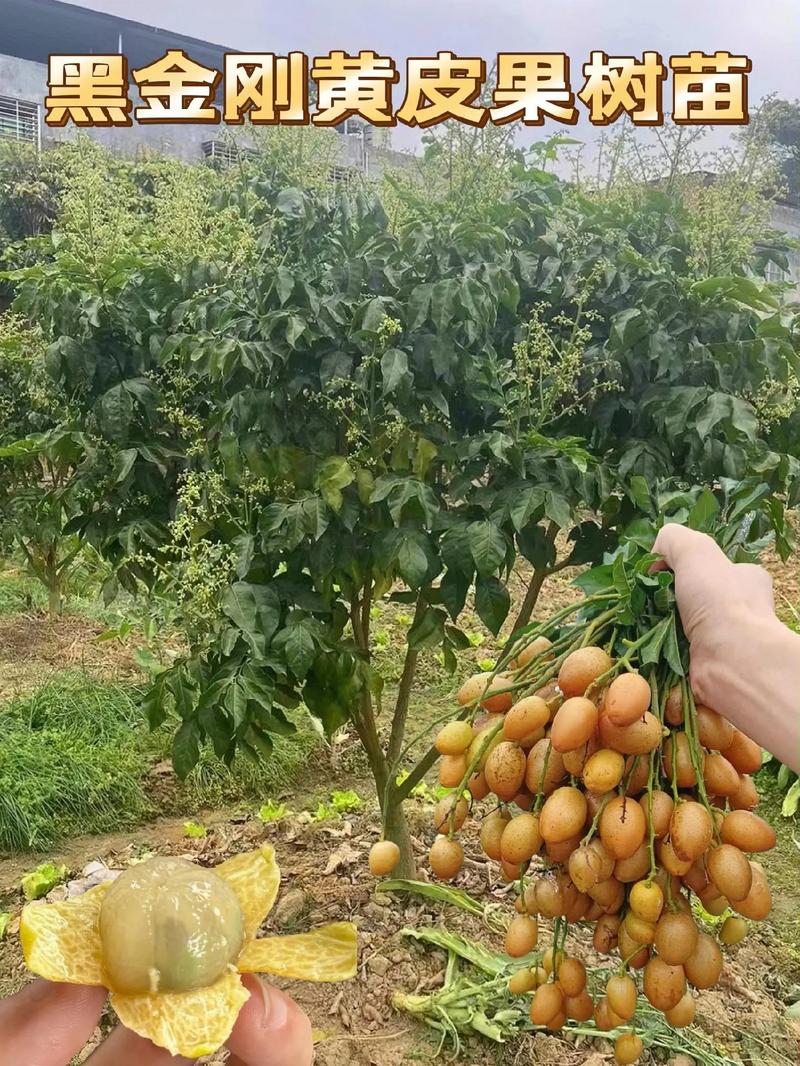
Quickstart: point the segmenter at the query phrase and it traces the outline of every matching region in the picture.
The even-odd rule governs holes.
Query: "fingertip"
[[[232,1056],[230,1063],[234,1066],[310,1066],[313,1058],[313,1043],[311,1023],[304,1011],[287,995],[253,975],[245,975],[242,980],[250,994],[250,999],[243,1007],[228,1043]]]

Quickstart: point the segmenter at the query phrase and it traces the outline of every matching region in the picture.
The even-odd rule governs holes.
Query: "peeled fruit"
[[[562,754],[553,749],[549,739],[545,738],[537,743],[528,753],[525,780],[526,786],[531,793],[549,795],[564,780],[567,775],[564,767]]]
[[[632,978],[626,974],[617,974],[610,978],[606,987],[606,998],[611,1009],[624,1021],[628,1021],[634,1016],[637,1005],[638,993],[636,985]]]
[[[723,966],[723,960],[721,952],[716,942],[707,933],[700,933],[694,950],[684,964],[684,969],[687,980],[695,987],[699,989],[708,989],[714,986],[719,979]]]
[[[442,728],[437,735],[435,743],[436,749],[443,755],[455,756],[464,754],[471,745],[473,738],[473,732],[471,724],[465,721],[455,721],[449,723]]]
[[[646,824],[644,813],[638,802],[627,797],[614,796],[606,805],[601,815],[599,825],[601,840],[607,851],[616,859],[627,859],[634,854],[645,838]]]
[[[539,825],[542,838],[548,843],[558,843],[564,841],[580,832],[586,821],[587,805],[585,795],[578,789],[568,785],[557,789],[547,798],[541,810]]]
[[[132,996],[160,992],[188,992],[215,984],[239,957],[245,939],[244,919],[238,898],[230,884],[215,873],[182,859],[159,857],[125,870],[109,888],[100,907],[99,931],[103,949],[104,967],[110,988],[117,993]]]
[[[776,845],[776,834],[774,829],[758,815],[746,810],[735,810],[727,814],[722,822],[721,835],[723,843],[734,845],[744,852],[750,853],[768,851]]]
[[[550,719],[550,712],[547,703],[540,697],[535,695],[526,697],[512,705],[504,719],[503,726],[503,736],[505,740],[520,742],[536,731],[547,725]]]
[[[500,842],[500,853],[503,860],[510,863],[524,863],[529,861],[540,849],[542,841],[539,825],[539,817],[529,813],[522,813],[512,818],[504,828]]]
[[[762,766],[762,751],[759,745],[738,730],[734,729],[732,741],[722,752],[737,770],[742,774],[755,774]]]
[[[540,986],[536,991],[531,1002],[530,1017],[534,1025],[545,1026],[564,1010],[564,994],[558,985],[554,983],[549,983]]]
[[[604,714],[617,726],[631,725],[649,709],[651,700],[651,691],[649,683],[638,673],[623,673],[613,680],[607,691],[604,703]]]
[[[664,1012],[673,1008],[679,1003],[686,990],[686,980],[683,965],[670,965],[658,956],[654,956],[645,965],[643,975],[643,989],[646,997],[653,1007]]]
[[[490,754],[485,767],[486,780],[489,787],[501,800],[510,801],[518,794],[525,780],[527,764],[526,755],[518,745],[504,740]]]
[[[558,686],[565,697],[583,696],[588,688],[602,675],[608,672],[613,665],[610,657],[606,651],[600,647],[588,646],[577,650],[568,655],[561,666],[558,677]]]
[[[743,918],[734,916],[729,916],[723,924],[719,934],[721,942],[727,946],[733,946],[739,943],[746,937],[748,930],[747,923]]]
[[[630,1066],[640,1058],[643,1050],[643,1043],[640,1037],[634,1033],[626,1033],[621,1035],[616,1039],[614,1049],[615,1061],[621,1066]]]
[[[455,832],[461,829],[469,813],[469,805],[467,799],[463,797],[458,797],[454,792],[440,799],[434,810],[433,824],[437,833],[447,833],[451,830],[450,820],[454,810],[452,828]]]
[[[692,915],[681,912],[670,911],[664,914],[658,922],[655,935],[655,947],[660,958],[666,963],[674,966],[684,964],[696,948],[698,937],[698,930]]]
[[[431,848],[429,856],[429,863],[432,871],[438,879],[448,881],[454,879],[462,868],[464,857],[463,849],[460,843],[442,835],[437,837]]]
[[[681,859],[692,861],[705,852],[711,843],[714,828],[711,816],[703,805],[694,801],[679,803],[673,814],[670,826],[670,837],[675,854]]]
[[[732,844],[723,844],[710,850],[706,858],[708,872],[719,894],[734,902],[743,900],[749,894],[752,884],[752,870],[749,862],[743,852]]]
[[[635,720],[632,724],[624,726],[615,725],[608,716],[601,716],[599,724],[599,732],[603,746],[628,755],[643,755],[655,750],[661,742],[663,730],[660,721],[647,710],[642,717]]]
[[[591,792],[601,794],[615,789],[622,779],[625,769],[625,759],[621,753],[607,748],[601,748],[589,756],[582,769],[582,777],[585,787]]]
[[[596,706],[591,700],[581,697],[573,697],[565,700],[557,712],[553,721],[550,737],[554,749],[562,753],[569,752],[584,745],[594,733],[598,722],[598,711]]]
[[[587,976],[584,964],[575,958],[565,958],[558,967],[556,976],[566,998],[576,997],[586,988]]]
[[[696,707],[699,740],[701,745],[710,750],[723,751],[732,743],[735,731],[733,725],[716,712],[702,705]]]
[[[681,1028],[686,1027],[692,1024],[695,1018],[696,1010],[696,1004],[691,992],[687,991],[675,1007],[667,1011],[665,1015],[669,1023],[676,1028]]]
[[[384,840],[375,843],[370,850],[369,861],[370,870],[373,876],[380,877],[389,875],[396,867],[400,859],[400,848],[393,842]]]
[[[528,645],[522,649],[510,663],[510,667],[514,670],[520,669],[530,664],[533,660],[538,658],[540,662],[552,660],[552,654],[548,654],[550,648],[552,648],[552,642],[546,636],[538,636]]]
[[[442,757],[439,764],[439,783],[446,788],[454,788],[459,786],[465,775],[468,767],[467,756],[463,755],[451,756],[447,755]]]
[[[538,940],[538,923],[536,919],[528,915],[517,915],[511,922],[506,933],[505,944],[506,953],[513,958],[520,958],[530,953],[536,947]]]

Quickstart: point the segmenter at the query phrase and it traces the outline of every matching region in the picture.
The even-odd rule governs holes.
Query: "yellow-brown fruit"
[[[561,691],[566,698],[583,696],[588,688],[602,675],[609,671],[613,665],[611,658],[603,648],[589,646],[577,650],[568,655],[561,666],[558,677],[558,684]]]
[[[508,741],[521,742],[531,734],[542,728],[549,722],[550,714],[547,703],[539,696],[528,696],[513,704],[504,719],[503,726],[503,738]]]
[[[469,778],[467,786],[473,799],[477,802],[479,802],[488,796],[490,791],[483,771],[478,771]]]
[[[737,770],[742,774],[755,774],[762,766],[762,751],[759,745],[735,728],[732,741],[722,752]]]
[[[687,874],[692,865],[692,860],[685,860],[678,857],[675,852],[672,843],[669,839],[661,839],[656,842],[656,856],[659,862],[669,874],[680,878]]]
[[[661,723],[651,712],[647,712],[628,726],[617,726],[605,715],[599,719],[599,734],[603,746],[627,755],[644,755],[658,748],[661,742],[663,731]]]
[[[721,831],[722,842],[733,845],[746,853],[762,852],[772,849],[776,843],[776,834],[774,829],[759,816],[750,811],[744,810],[736,810],[728,813],[723,820]]]
[[[710,850],[706,859],[708,872],[719,894],[734,902],[740,901],[746,898],[752,886],[752,870],[749,862],[743,852],[736,846],[729,844],[723,844]]]
[[[491,672],[485,672],[473,675],[464,682],[460,688],[456,697],[459,704],[463,706],[475,703],[485,692],[492,677]]]
[[[508,674],[498,674],[489,684],[481,701],[482,708],[491,714],[503,714],[509,710],[515,698],[514,692],[507,689],[515,682]]]
[[[588,893],[590,888],[612,876],[614,863],[599,840],[593,840],[589,844],[581,845],[570,855],[568,868],[571,879],[581,892]]]
[[[683,965],[696,948],[698,937],[698,930],[692,915],[681,912],[670,911],[663,914],[656,927],[655,946],[659,956],[664,962],[672,966]]]
[[[670,1010],[678,1004],[686,991],[686,981],[683,967],[679,965],[673,966],[666,963],[659,956],[654,956],[645,965],[643,975],[643,989],[646,997],[653,1007],[664,1012]]]
[[[524,863],[530,860],[540,849],[542,842],[539,826],[539,817],[529,813],[523,813],[512,818],[503,831],[500,847],[501,858],[510,863]]]
[[[618,974],[612,976],[608,981],[606,988],[606,998],[611,1009],[624,1021],[628,1021],[634,1016],[637,1005],[638,993],[636,985],[632,978],[626,974]]]
[[[692,1024],[694,1020],[696,1012],[696,1004],[691,992],[687,991],[675,1007],[666,1012],[665,1016],[670,1024],[676,1028],[681,1028],[686,1027]]]
[[[551,730],[550,739],[554,749],[562,753],[570,752],[585,745],[595,732],[598,720],[597,706],[590,700],[580,696],[567,698],[556,713]]]
[[[711,796],[727,797],[735,794],[739,788],[740,780],[739,773],[726,757],[718,752],[711,752],[705,757],[703,776],[707,793]]]
[[[505,811],[497,811],[486,817],[483,822],[480,833],[479,840],[484,853],[490,858],[498,862],[502,859],[501,841],[505,829],[510,820],[510,816]]]
[[[566,956],[564,951],[559,949],[556,953],[551,946],[545,952],[542,961],[542,966],[549,975],[553,973],[554,965],[559,966],[565,960]]]
[[[545,801],[540,814],[539,827],[542,838],[545,842],[555,844],[565,841],[579,833],[586,821],[587,807],[586,798],[580,790],[571,786],[565,786],[555,790]]]
[[[468,767],[467,757],[464,754],[455,756],[443,756],[440,761],[439,766],[439,783],[445,788],[455,788],[459,786],[463,779]]]
[[[579,995],[586,988],[587,976],[584,964],[576,958],[565,958],[559,964],[556,976],[566,998],[573,998]]]
[[[574,997],[566,997],[564,1010],[568,1018],[580,1022],[585,1022],[592,1018],[594,1011],[594,1004],[588,992],[584,989],[580,994]]]
[[[454,811],[453,818],[452,830],[457,831],[461,829],[469,813],[469,804],[465,797],[457,797],[456,793],[452,793],[440,799],[434,810],[433,824],[436,832],[446,834],[451,831],[451,812]]]
[[[678,858],[693,861],[707,850],[712,840],[714,827],[711,816],[703,805],[694,801],[680,803],[675,810],[670,823],[670,837],[673,848]]]
[[[436,736],[435,746],[439,754],[453,756],[463,755],[471,745],[473,738],[473,732],[471,724],[465,721],[453,721],[444,726]]]
[[[683,966],[687,980],[697,989],[708,989],[714,986],[719,979],[723,966],[723,960],[721,952],[716,942],[708,934],[700,932],[694,950]]]
[[[604,713],[616,726],[626,726],[633,723],[649,709],[651,700],[651,691],[649,683],[638,673],[623,673],[613,680],[606,694],[604,705]]]
[[[566,774],[561,753],[553,750],[549,738],[545,738],[534,745],[528,754],[525,781],[527,789],[535,795],[541,792],[545,795],[551,794],[565,778]]]
[[[647,880],[641,880],[632,886],[629,898],[629,905],[633,913],[644,920],[650,922],[657,922],[661,916],[664,906],[664,892],[656,882]]]
[[[660,839],[667,834],[674,809],[674,800],[668,793],[655,788],[651,793],[642,796],[639,802],[646,817],[648,830],[652,819],[652,825],[655,837]]]
[[[743,918],[735,916],[729,916],[723,924],[719,934],[721,942],[727,946],[733,946],[739,943],[746,937],[748,930],[747,923]]]
[[[630,910],[623,920],[623,926],[632,940],[641,945],[649,945],[654,942],[656,934],[656,924],[645,920],[639,917]]]
[[[400,848],[393,842],[384,840],[376,842],[371,848],[369,856],[369,865],[372,875],[376,877],[388,876],[396,867],[400,860]]]
[[[626,859],[617,860],[614,869],[614,875],[621,883],[630,883],[638,881],[650,870],[650,852],[648,840],[644,840],[637,850],[633,855]]]
[[[513,958],[520,958],[530,953],[536,947],[538,940],[538,922],[534,917],[527,915],[517,915],[512,920],[507,930],[505,940],[505,949],[507,954]]]
[[[670,690],[665,705],[664,714],[664,718],[667,724],[674,727],[684,724],[684,715],[681,685],[676,685]]]
[[[732,743],[734,736],[734,729],[733,725],[716,712],[702,705],[697,705],[696,709],[699,741],[702,746],[712,751],[723,751]]]
[[[601,840],[609,854],[616,859],[623,859],[631,857],[643,842],[646,831],[646,822],[643,810],[637,801],[626,797],[615,796],[606,804],[600,817],[599,828]]]
[[[548,983],[537,988],[531,1003],[530,1018],[534,1025],[545,1026],[564,1010],[564,994],[558,985],[554,983]]]
[[[643,1043],[640,1037],[634,1033],[626,1033],[621,1035],[616,1039],[614,1049],[615,1061],[621,1066],[630,1066],[640,1058],[643,1050]]]
[[[462,868],[464,857],[463,849],[459,842],[442,835],[436,838],[431,848],[429,856],[429,864],[434,875],[441,880],[449,881],[454,879]]]
[[[764,920],[769,914],[772,908],[772,899],[771,894],[764,871],[758,864],[751,862],[752,882],[748,895],[741,901],[732,902],[732,907],[738,914],[755,921]]]
[[[500,862],[502,878],[507,883],[512,883],[519,880],[521,876],[522,870],[521,864],[515,864],[509,863],[501,858]]]
[[[529,644],[520,650],[510,664],[511,670],[518,670],[530,664],[534,659],[538,659],[540,663],[552,661],[553,655],[548,653],[552,646],[552,642],[547,637],[539,635]]]
[[[604,915],[597,920],[593,935],[593,946],[599,954],[610,954],[617,948],[621,920],[618,915]]]
[[[600,1031],[607,1032],[621,1025],[623,1021],[611,1008],[606,997],[604,996],[599,999],[595,1005],[594,1016],[596,1026]]]
[[[754,783],[750,776],[740,774],[739,785],[736,792],[730,796],[728,800],[731,810],[752,810],[758,805],[759,797]]]
[[[608,792],[616,788],[622,779],[625,768],[625,760],[622,754],[607,748],[601,748],[591,755],[583,766],[582,777],[585,786],[590,792],[601,794]]]
[[[537,986],[536,973],[530,969],[526,968],[518,971],[509,979],[508,986],[508,991],[512,994],[516,995],[528,993],[534,990]]]
[[[534,892],[535,910],[547,919],[563,916],[564,904],[563,893],[561,887],[555,880],[548,878],[541,878],[535,884]],[[547,961],[543,963],[547,968]],[[544,958],[547,959],[547,953]]]
[[[497,729],[496,723],[491,722],[482,726],[474,732],[473,740],[467,752],[466,759],[468,765],[473,765],[478,759],[477,770],[484,770],[490,755],[502,741],[502,731]]]
[[[631,970],[641,970],[647,963],[650,957],[651,950],[649,945],[641,945],[631,937],[627,930],[624,920],[619,929],[618,944],[618,952],[620,957]]]
[[[672,781],[674,768],[676,785],[680,788],[693,788],[697,783],[697,778],[691,755],[690,745],[685,733],[679,731],[671,734],[664,740],[662,755],[664,773],[668,781]]]
[[[520,791],[525,779],[527,764],[526,755],[518,745],[512,742],[502,741],[490,754],[485,767],[486,780],[491,791],[503,801],[511,801]]]

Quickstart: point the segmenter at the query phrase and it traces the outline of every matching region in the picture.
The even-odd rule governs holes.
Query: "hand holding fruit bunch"
[[[618,1032],[614,1050],[618,1063],[635,1063],[644,1043],[632,1027],[640,991],[677,1028],[693,1022],[696,991],[713,987],[724,966],[720,946],[735,946],[747,933],[746,919],[763,920],[772,909],[766,877],[755,856],[775,846],[775,831],[752,810],[759,801],[751,775],[761,767],[761,748],[713,707],[698,702],[687,677],[687,641],[677,622],[667,575],[654,575],[652,555],[621,563],[613,586],[594,593],[518,639],[495,673],[470,677],[457,693],[461,716],[439,731],[440,783],[454,790],[436,807],[429,867],[438,878],[451,881],[462,868],[464,854],[458,835],[475,803],[489,801],[481,818],[480,845],[487,856],[500,864],[503,879],[516,885],[515,913],[506,930],[505,950],[513,958],[526,958],[537,948],[540,918],[553,921],[552,946],[512,976],[508,991],[530,997],[530,1021],[555,1032],[571,1019]],[[594,949],[619,960],[596,999],[589,994],[585,964],[565,952],[571,923],[592,923]],[[707,680],[717,676],[706,660],[714,645],[701,643],[703,698],[728,711]],[[694,915],[693,896],[707,916],[724,917],[714,938]],[[701,604],[685,622],[696,635],[705,623]],[[755,568],[744,567],[748,587],[765,587]],[[665,538],[672,552],[682,536],[678,531]],[[688,586],[678,580],[679,607]],[[374,873],[388,872],[391,867],[377,863]],[[800,671],[800,644],[793,650]],[[734,567],[710,541],[726,566]]]

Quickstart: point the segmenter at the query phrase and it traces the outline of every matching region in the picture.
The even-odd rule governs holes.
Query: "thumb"
[[[307,1016],[291,998],[251,974],[242,979],[252,996],[242,1009],[227,1046],[232,1052],[228,1066],[311,1066],[314,1054],[311,1024]]]
[[[708,535],[675,523],[667,523],[659,532],[653,547],[655,553],[662,555],[671,569],[676,570],[688,561],[717,566],[729,564],[727,557],[714,540]]]

